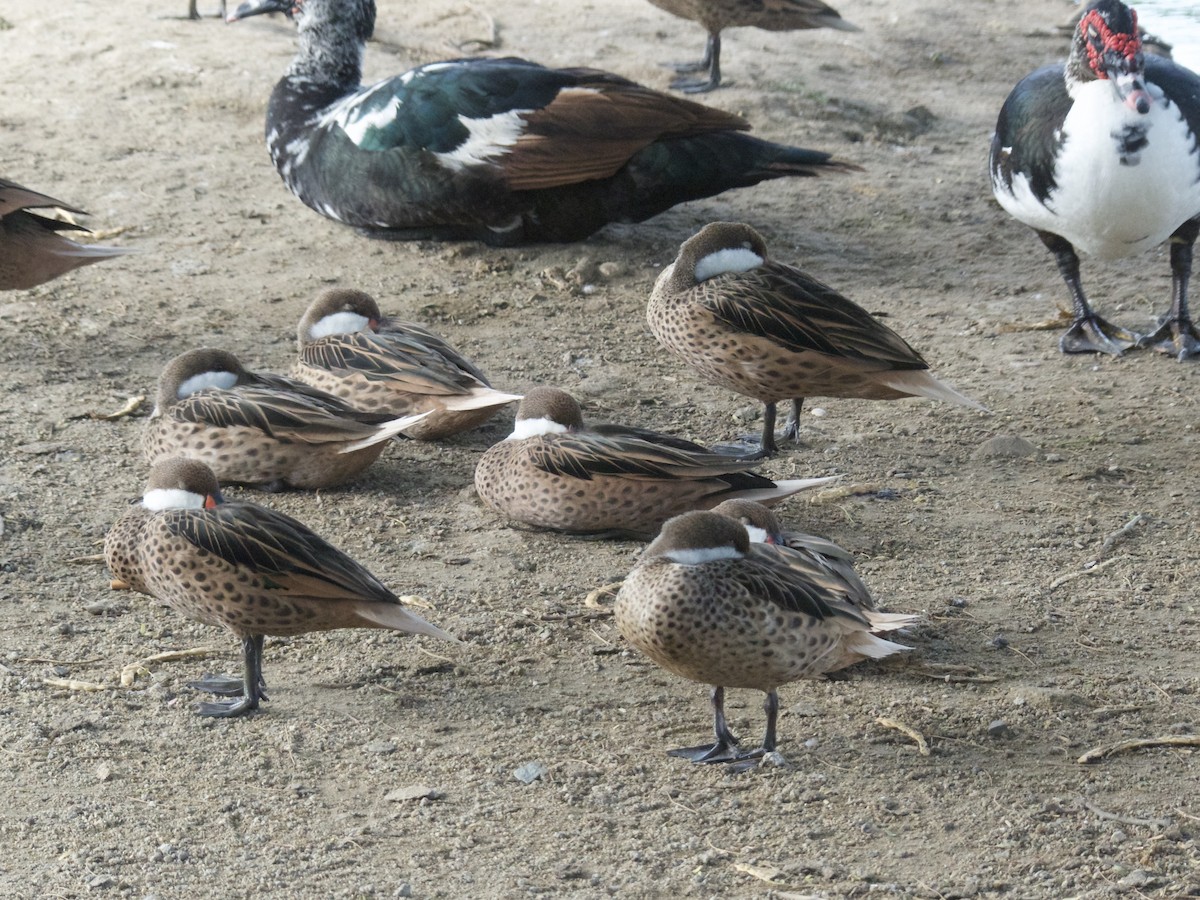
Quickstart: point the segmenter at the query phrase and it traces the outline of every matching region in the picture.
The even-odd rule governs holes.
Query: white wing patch
[[[523,115],[534,110],[507,110],[487,118],[470,118],[461,114],[457,117],[469,133],[467,138],[452,151],[436,154],[439,161],[447,168],[457,172],[469,167],[482,165],[507,152],[518,140],[524,132],[526,125]]]
[[[520,419],[515,422],[513,431],[505,440],[521,440],[526,438],[551,434],[560,434],[565,433],[569,430],[567,426],[547,418],[531,418],[527,419]]]
[[[206,388],[215,388],[223,390],[230,390],[237,382],[238,377],[235,373],[224,371],[207,371],[192,376],[184,380],[180,385],[177,391],[177,397],[181,399]]]
[[[175,509],[204,509],[206,499],[203,495],[181,489],[173,489],[155,488],[147,491],[143,496],[142,505],[146,508],[153,511],[161,511]]]
[[[695,266],[694,277],[697,282],[702,282],[721,274],[745,272],[762,265],[764,261],[763,257],[746,248],[729,248],[713,252],[699,259]]]

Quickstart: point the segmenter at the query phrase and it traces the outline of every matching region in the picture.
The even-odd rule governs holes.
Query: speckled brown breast
[[[706,309],[689,299],[690,295],[674,296],[655,291],[647,307],[647,321],[659,342],[710,381],[765,403],[815,396],[888,400],[908,396],[878,382],[876,374],[889,370],[885,365],[857,359],[837,357],[814,351],[799,352],[782,346],[765,337],[733,330]],[[701,285],[694,290],[702,297],[705,286]]]
[[[143,577],[139,548],[143,528],[153,514],[139,502],[127,510],[111,528],[105,538],[104,549],[106,563],[114,579],[127,585],[129,589],[146,594],[150,593]]]
[[[205,624],[225,627],[240,637],[255,634],[282,636],[347,627],[381,627],[359,617],[349,601],[295,597],[269,585],[265,579],[247,568],[239,567],[171,532],[162,516],[149,518],[143,528],[139,552],[144,579],[149,593],[165,602],[182,615]]]
[[[207,464],[222,483],[238,483],[254,485],[284,484],[300,489],[316,489],[336,485],[357,475],[378,459],[386,445],[385,441],[347,453],[338,452],[344,443],[329,442],[318,444],[286,441],[271,437],[256,429],[244,427],[221,428],[202,423],[175,421],[168,413],[150,418],[145,428],[142,441],[145,457],[150,465],[172,457],[192,458]]]
[[[574,533],[621,532],[652,536],[666,519],[685,511],[711,508],[725,498],[717,492],[728,492],[728,485],[715,479],[637,480],[612,476],[596,476],[589,480],[551,474],[531,464],[523,449],[536,438],[501,441],[483,454],[475,470],[475,486],[482,500],[494,509],[515,520],[537,527]]]
[[[769,600],[751,595],[730,571],[735,561],[708,563],[701,567],[676,565],[660,557],[636,566],[626,579],[616,598],[615,618],[623,637],[661,666],[688,679],[712,685],[768,691],[793,680],[815,676],[844,667],[862,657],[845,653],[840,646],[851,631],[836,619],[818,619],[810,615],[783,610]]]
[[[299,362],[291,373],[293,378],[334,395],[356,409],[364,412],[387,414],[397,417],[429,412],[428,416],[401,432],[410,439],[426,441],[438,440],[478,427],[486,422],[500,410],[501,405],[471,410],[446,410],[444,399],[436,395],[417,394],[401,390],[394,385],[353,373],[343,375]]]

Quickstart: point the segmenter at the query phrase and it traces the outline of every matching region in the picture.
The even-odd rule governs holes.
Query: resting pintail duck
[[[226,628],[241,640],[244,660],[244,678],[209,677],[192,684],[197,688],[236,699],[198,704],[197,711],[202,716],[233,717],[257,708],[266,697],[262,675],[263,636],[284,636],[343,628],[384,628],[454,641],[450,635],[408,611],[399,598],[366,569],[295,519],[252,503],[224,501],[212,470],[196,460],[172,459],[153,466],[143,498],[117,521],[105,539],[105,556],[117,588],[130,588],[164,601],[178,613],[202,623]]]
[[[712,686],[715,744],[668,751],[673,755],[704,763],[729,762],[738,769],[750,767],[767,754],[776,752],[777,687],[799,679],[818,677],[867,658],[878,659],[910,648],[876,636],[871,632],[896,630],[917,621],[915,616],[884,614],[858,608],[825,579],[811,579],[781,556],[779,548],[750,542],[746,529],[734,519],[712,512],[690,512],[668,520],[625,580],[615,600],[615,620],[623,637],[657,664],[685,678]],[[741,750],[723,715],[725,688],[745,688],[764,691],[767,726],[760,748]]]
[[[749,225],[721,222],[709,224],[682,245],[676,260],[659,274],[647,307],[647,322],[660,343],[711,381],[765,404],[759,456],[777,452],[774,429],[778,401],[792,399],[792,412],[785,429],[785,437],[799,438],[799,418],[804,397],[815,396],[884,400],[923,396],[980,409],[984,408],[932,376],[923,357],[901,337],[844,296],[799,269],[770,259],[762,236]]]
[[[755,27],[770,31],[785,31],[829,28],[847,31],[859,31],[858,27],[843,19],[837,11],[819,0],[648,0],[655,6],[681,18],[697,22],[705,28],[708,34],[704,57],[698,62],[668,64],[682,76],[672,82],[671,87],[689,93],[709,92],[721,84],[720,54],[721,50],[721,32],[728,27]],[[707,76],[699,79],[690,79],[681,75],[698,72]]]
[[[89,233],[86,228],[65,220],[42,215],[29,211],[36,209],[59,209],[71,214],[86,215],[82,210],[70,206],[47,195],[34,191],[8,180],[0,179],[0,290],[25,290],[54,279],[76,268],[133,252],[129,249],[77,243],[64,236],[61,232]]]
[[[857,608],[874,610],[876,606],[874,598],[853,567],[853,556],[834,542],[822,537],[784,529],[781,521],[774,511],[759,503],[745,500],[727,500],[713,508],[712,512],[734,519],[744,526],[751,541],[780,547],[792,552],[787,554],[801,570],[809,572],[815,580],[827,580],[829,590],[840,593]]]
[[[738,116],[656,92],[609,73],[588,69],[551,69],[520,59],[469,59],[432,63],[364,88],[360,83],[363,47],[375,24],[375,0],[249,0],[235,9],[231,21],[271,11],[298,12],[299,52],[271,96],[267,114],[267,143],[276,168],[291,191],[316,212],[377,237],[400,239],[472,239],[495,245],[579,241],[610,222],[640,222],[679,203],[774,178],[850,171],[858,168],[821,152],[770,143],[746,135],[747,123]]]
[[[1060,340],[1060,349],[1066,353],[1098,352],[1118,354],[1134,346],[1149,347],[1182,359],[1200,354],[1200,336],[1189,312],[1187,293],[1194,244],[1200,228],[1200,76],[1170,60],[1144,54],[1134,11],[1117,0],[1098,0],[1086,8],[1077,26],[1067,62],[1038,69],[1018,82],[1001,109],[991,145],[990,166],[993,194],[1007,213],[1032,228],[1053,255],[1072,298],[1073,323]],[[1078,250],[1108,260],[1148,251],[1169,238],[1173,304],[1154,332],[1143,337],[1107,321],[1094,312],[1081,286]]]
[[[750,471],[753,461],[714,453],[695,443],[642,429],[606,424],[585,429],[579,404],[565,391],[540,386],[528,392],[518,407],[514,432],[484,453],[475,470],[475,485],[481,499],[492,508],[514,520],[540,528],[584,535],[652,537],[664,520],[686,510],[711,508],[725,499],[742,497],[772,504],[804,489],[831,482],[838,476],[774,481]]]
[[[358,475],[380,456],[388,441],[416,423],[423,414],[398,418],[358,412],[329,394],[285,377],[250,372],[231,354],[208,347],[187,352],[170,361],[160,377],[156,405],[143,434],[143,450],[150,465],[177,456],[201,460],[224,481],[245,484],[273,492],[287,488],[315,489],[333,486]]]
[[[480,426],[506,405],[521,400],[521,396],[493,390],[483,373],[440,337],[420,324],[384,319],[374,298],[360,290],[330,289],[316,298],[301,319],[298,328],[299,358],[292,377],[335,396],[360,411],[398,416],[425,413],[429,414],[404,431],[406,437],[421,440],[436,440]]]

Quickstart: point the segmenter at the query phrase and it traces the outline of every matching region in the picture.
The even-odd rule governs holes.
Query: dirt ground
[[[0,300],[0,423],[0,895],[8,897],[805,897],[1200,897],[1200,763],[1187,746],[1131,749],[1082,765],[1087,750],[1127,739],[1195,737],[1200,717],[1196,464],[1200,368],[1141,351],[1116,360],[1059,355],[1056,330],[1036,330],[1067,298],[1048,252],[989,197],[985,151],[999,104],[1020,75],[1066,51],[1055,27],[1070,6],[1041,0],[839,0],[861,34],[727,32],[724,88],[705,101],[745,114],[761,136],[831,151],[865,166],[864,174],[763,185],[680,207],[644,225],[610,227],[581,245],[495,250],[471,244],[375,243],[308,211],[284,189],[261,138],[266,97],[294,51],[284,20],[182,22],[185,1],[6,0],[0,37],[0,174],[88,209],[106,241],[140,251]],[[656,346],[642,315],[656,273],[701,225],[720,219],[754,223],[779,259],[800,264],[887,320],[928,358],[936,373],[991,408],[991,416],[929,402],[813,401],[803,443],[763,466],[773,476],[843,474],[841,487],[781,507],[789,526],[827,535],[850,549],[883,606],[925,615],[908,658],[782,689],[781,750],[792,765],[735,776],[663,755],[710,734],[706,688],[664,673],[624,646],[606,609],[584,603],[590,591],[627,573],[640,545],[578,541],[512,527],[481,505],[471,485],[475,460],[510,428],[511,411],[480,431],[441,445],[396,444],[360,481],[338,491],[253,497],[308,522],[401,592],[428,599],[426,616],[463,639],[462,647],[361,630],[269,641],[264,667],[273,702],[241,721],[199,720],[186,682],[206,670],[240,671],[236,642],[140,596],[113,592],[98,554],[104,532],[143,487],[138,438],[164,360],[196,345],[224,346],[260,370],[290,369],[296,320],[318,289],[341,284],[371,291],[391,313],[429,322],[465,351],[505,390],[552,383],[574,392],[593,421],[620,421],[713,442],[756,427],[753,403],[700,381]],[[595,65],[665,89],[661,60],[700,54],[702,31],[639,0],[488,2],[382,0],[367,79],[481,48],[558,65]],[[1085,259],[1084,279],[1102,313],[1141,331],[1169,304],[1170,274],[1163,250],[1112,265]],[[731,727],[748,742],[762,735],[761,696],[731,692]],[[157,653],[208,647],[211,656],[153,663],[122,687],[122,668]],[[150,398],[130,417],[98,421],[138,395]]]

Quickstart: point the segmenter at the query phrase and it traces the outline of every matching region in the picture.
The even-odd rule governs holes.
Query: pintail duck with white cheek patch
[[[518,407],[515,429],[511,435],[485,452],[475,470],[475,486],[484,503],[514,520],[540,528],[578,534],[651,537],[665,519],[687,510],[711,508],[725,499],[743,497],[773,504],[801,490],[834,481],[836,477],[785,480],[776,482],[750,471],[754,462],[713,452],[692,442],[643,429],[611,425],[584,427],[580,406],[568,393],[542,386],[529,391]]]
[[[128,510],[111,529],[105,541],[105,558],[114,577],[114,588],[127,587],[160,599],[187,618],[227,629],[241,640],[244,662],[243,678],[209,677],[192,684],[197,688],[236,699],[198,704],[197,712],[203,716],[234,717],[256,709],[266,697],[262,675],[263,636],[285,636],[343,628],[383,628],[454,641],[450,635],[408,611],[399,598],[366,569],[293,518],[249,502],[225,502],[211,469],[196,460],[172,459],[153,466],[142,502]]]
[[[419,440],[436,440],[480,426],[506,405],[521,400],[521,396],[494,390],[482,372],[443,339],[422,325],[384,318],[375,299],[360,290],[332,289],[315,298],[298,325],[299,358],[292,377],[336,396],[359,411],[397,415],[428,414],[403,432],[407,437]]]
[[[77,268],[132,252],[130,249],[79,243],[64,236],[62,232],[88,233],[87,229],[66,220],[36,213],[35,209],[55,209],[79,215],[87,214],[51,197],[0,178],[0,290],[25,290],[49,281]]]
[[[704,57],[698,62],[667,64],[682,75],[670,85],[686,93],[710,92],[721,84],[720,56],[721,52],[721,32],[728,27],[754,27],[770,31],[786,31],[828,28],[846,31],[859,31],[858,27],[843,19],[838,12],[819,0],[703,0],[648,0],[655,6],[681,18],[697,22],[705,28],[708,34]],[[704,73],[702,78],[683,77],[690,73]]]
[[[884,400],[923,396],[983,410],[982,406],[930,375],[925,359],[901,337],[844,296],[799,269],[770,259],[762,235],[746,224],[720,222],[709,224],[682,245],[676,260],[660,273],[647,306],[647,322],[660,343],[711,381],[764,403],[765,409],[758,456],[775,453],[776,403],[791,398],[792,410],[784,436],[799,438],[799,417],[804,397],[815,396]]]
[[[732,518],[712,512],[689,512],[667,521],[626,578],[615,600],[615,620],[624,638],[660,666],[687,679],[712,685],[715,744],[669,751],[673,755],[704,763],[729,762],[737,769],[753,767],[763,756],[776,752],[777,687],[799,679],[817,677],[869,658],[878,659],[909,649],[871,633],[897,629],[914,622],[915,616],[889,616],[858,608],[826,579],[807,577],[770,545],[751,543],[744,527]],[[763,743],[754,750],[742,750],[728,727],[724,712],[725,688],[745,688],[764,691],[767,722]]]
[[[1134,346],[1150,347],[1183,359],[1200,355],[1200,335],[1189,313],[1187,292],[1195,240],[1200,232],[1200,76],[1170,60],[1144,54],[1134,11],[1117,0],[1098,0],[1086,8],[1076,28],[1068,61],[1036,70],[1017,84],[1001,109],[991,145],[990,166],[993,195],[1008,213],[1033,229],[1052,254],[1072,298],[1073,322],[1059,342],[1063,353],[1102,352],[1116,355]],[[1143,252],[1169,240],[1173,286],[1171,308],[1153,333],[1142,337],[1095,314],[1083,290],[1077,250],[1108,260]]]
[[[816,579],[829,579],[829,590],[841,593],[857,608],[874,610],[876,606],[874,598],[853,567],[853,556],[840,546],[823,537],[784,529],[781,521],[774,511],[759,503],[745,500],[727,500],[713,508],[712,512],[730,517],[744,526],[752,542],[769,544],[792,552],[787,554],[801,570],[807,571]]]
[[[581,240],[610,222],[641,222],[679,203],[776,178],[851,171],[858,168],[820,152],[762,141],[744,133],[749,127],[741,117],[642,87],[616,75],[592,69],[550,69],[525,60],[477,58],[432,63],[366,87],[360,85],[364,44],[374,28],[374,0],[247,0],[231,15],[231,21],[275,10],[298,14],[299,52],[273,92],[267,112],[266,140],[275,166],[290,190],[314,211],[379,238],[473,240],[498,245]]]
[[[380,456],[388,441],[414,425],[424,414],[398,418],[358,412],[337,398],[302,383],[280,376],[249,372],[231,353],[208,348],[186,352],[169,362],[160,377],[156,407],[143,432],[143,450],[150,465],[177,456],[200,460],[210,467],[222,481],[240,483],[272,491],[288,488],[314,489],[334,486],[359,474]]]

